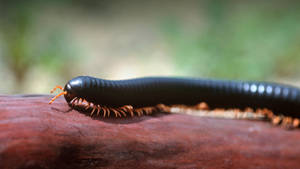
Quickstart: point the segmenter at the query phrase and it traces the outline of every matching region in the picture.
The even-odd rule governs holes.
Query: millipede
[[[250,107],[257,111],[265,108],[275,113],[268,114],[269,118],[278,123],[283,120],[287,121],[297,128],[299,126],[300,94],[300,89],[294,86],[270,82],[248,81],[226,80],[191,78],[171,77],[148,77],[123,80],[108,80],[87,76],[79,76],[70,80],[64,87],[56,86],[51,92],[60,89],[63,91],[51,99],[50,104],[60,96],[64,95],[65,99],[71,108],[76,108],[80,107],[89,112],[91,116],[95,115],[99,116],[108,117],[113,114],[117,117],[136,116],[140,116],[144,114],[150,114],[160,111],[169,111],[170,105],[196,105],[201,102],[207,103],[210,108],[236,108],[243,109]]]

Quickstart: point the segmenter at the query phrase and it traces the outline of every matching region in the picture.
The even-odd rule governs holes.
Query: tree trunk
[[[300,154],[300,129],[287,130],[263,121],[231,120],[229,119],[209,118],[180,114],[167,114],[159,113],[152,116],[147,116],[128,118],[92,118],[69,108],[62,96],[49,106],[51,96],[43,95],[37,96],[24,95],[20,96],[0,96],[0,169],[35,169],[94,169],[141,168],[145,169],[162,168],[166,169],[180,168],[184,169],[211,168],[299,168]]]

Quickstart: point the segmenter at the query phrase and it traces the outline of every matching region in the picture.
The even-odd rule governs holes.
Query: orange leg
[[[129,112],[132,117],[134,116],[133,107],[129,105],[126,105],[120,108],[125,112]]]
[[[124,112],[122,109],[121,109],[116,110],[122,113],[125,118],[126,116],[125,110]]]
[[[78,98],[76,96],[71,102],[72,106],[74,107],[75,106],[75,102],[77,102]]]
[[[90,108],[91,104],[92,103],[88,102],[85,109],[86,110]]]
[[[129,113],[130,112],[132,118],[134,115],[134,113],[132,109],[128,109]]]
[[[102,108],[103,112],[103,117],[107,116],[106,115],[106,109],[104,108]]]
[[[93,108],[91,113],[90,114],[91,117],[97,108],[96,105],[93,105]]]
[[[107,112],[107,116],[110,117],[110,109],[109,109],[105,107],[105,108]]]
[[[98,104],[97,106],[97,116],[99,116],[99,113],[101,108]]]
[[[122,115],[116,110],[112,108],[110,109],[115,113],[115,117],[119,117],[118,116],[122,117]]]
[[[141,115],[140,109],[135,109],[134,112],[137,113],[138,116],[142,116]]]
[[[82,104],[82,100],[84,99],[80,98],[79,99],[77,103],[79,106]]]

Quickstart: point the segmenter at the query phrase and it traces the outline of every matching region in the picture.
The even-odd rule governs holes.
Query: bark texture
[[[233,120],[201,117],[179,114],[167,114],[159,113],[155,115],[121,119],[111,118],[92,118],[69,108],[64,99],[60,98],[50,105],[48,103],[51,97],[47,95],[32,96],[28,95],[20,96],[0,96],[0,169],[63,169],[94,169],[107,168],[111,169],[124,168],[141,168],[145,169],[162,168],[167,169],[180,168],[184,169],[215,168],[299,168],[300,154],[300,129],[286,130],[261,121]]]

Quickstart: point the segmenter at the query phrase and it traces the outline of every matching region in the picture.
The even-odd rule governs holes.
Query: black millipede
[[[254,109],[263,108],[267,108],[277,115],[281,115],[295,119],[299,119],[300,101],[300,89],[289,85],[268,82],[246,81],[222,80],[209,79],[189,78],[167,77],[149,77],[124,80],[106,80],[88,76],[79,76],[70,80],[64,87],[56,86],[52,91],[59,88],[63,91],[52,99],[49,103],[50,104],[57,98],[63,94],[68,104],[73,108],[77,106],[84,106],[87,111],[89,110],[91,115],[95,114],[107,117],[112,113],[120,117],[130,115],[150,114],[155,111],[162,110],[168,105],[195,105],[201,102],[206,102],[211,108],[237,108],[242,109],[249,107]]]

